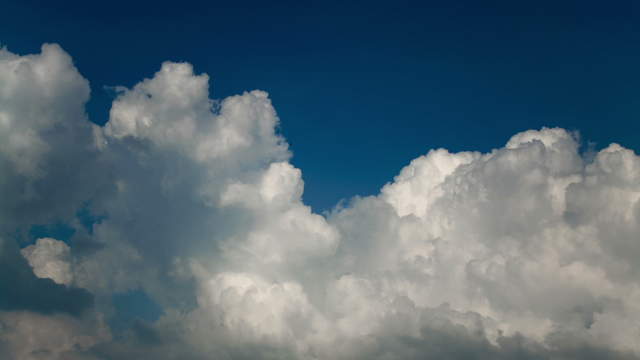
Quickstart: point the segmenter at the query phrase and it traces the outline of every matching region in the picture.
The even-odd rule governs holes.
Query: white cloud
[[[214,161],[227,157],[245,157],[249,151],[252,157],[265,158],[288,158],[286,143],[274,132],[278,119],[266,93],[261,91],[254,91],[227,98],[219,104],[219,111],[213,112],[215,102],[209,98],[209,78],[206,74],[194,75],[191,64],[164,62],[159,72],[151,79],[146,79],[130,90],[124,89],[118,98],[114,101],[110,114],[110,119],[104,129],[108,138],[119,139],[130,137],[143,140],[148,140],[158,147],[172,149],[200,162]]]
[[[3,50],[0,54],[0,127],[0,157],[2,193],[15,194],[0,205],[3,235],[26,231],[30,225],[61,219],[77,230],[69,246],[55,239],[42,239],[21,251],[38,277],[88,289],[96,297],[95,306],[80,316],[10,311],[3,315],[12,330],[0,333],[1,349],[18,359],[31,359],[40,347],[61,358],[133,359],[147,356],[160,359],[193,358],[405,359],[634,358],[639,356],[640,289],[639,285],[640,159],[630,150],[612,144],[587,160],[579,153],[577,136],[559,128],[532,130],[514,135],[505,146],[487,153],[434,150],[414,160],[375,196],[354,199],[325,216],[315,214],[302,201],[302,171],[289,163],[289,147],[276,130],[279,120],[266,92],[253,91],[219,101],[210,100],[208,75],[196,75],[190,64],[166,62],[154,76],[120,92],[111,109],[109,122],[102,128],[90,125],[83,114],[89,88],[60,47],[46,45],[40,55],[18,56]],[[158,321],[138,321],[121,336],[110,337],[108,328],[82,339],[80,333],[103,317],[113,317],[112,295],[140,288],[164,309]],[[87,231],[74,216],[83,207],[106,217]],[[59,323],[66,330],[47,339],[48,330]],[[33,332],[33,342],[26,344],[21,334]],[[61,336],[59,349],[45,345]],[[25,95],[33,100],[33,113],[25,104]],[[21,256],[8,246],[4,256]]]
[[[63,242],[50,238],[42,238],[37,240],[36,244],[28,246],[21,250],[22,255],[27,259],[36,276],[43,278],[49,278],[59,284],[69,285],[73,280],[73,274],[71,270],[70,257],[70,247]]]
[[[58,45],[44,45],[40,55],[18,56],[9,52],[5,49],[0,50],[0,127],[0,151],[3,155],[3,159],[9,160],[17,173],[29,176],[42,175],[42,156],[51,149],[51,145],[47,140],[47,132],[59,127],[68,131],[83,120],[84,104],[89,99],[89,83],[79,75],[70,58]]]
[[[83,201],[99,189],[105,178],[97,158],[92,136],[93,126],[86,118],[84,105],[89,98],[89,82],[82,77],[74,66],[71,58],[58,45],[43,45],[40,54],[19,56],[0,48],[0,183],[4,193],[0,207],[0,228],[13,231],[17,225],[24,226],[70,219]]]

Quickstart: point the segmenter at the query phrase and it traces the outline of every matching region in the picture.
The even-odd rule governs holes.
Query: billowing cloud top
[[[302,172],[290,164],[288,144],[277,132],[278,118],[266,92],[254,91],[216,101],[210,99],[207,74],[197,75],[187,63],[164,63],[154,76],[128,89],[120,87],[105,127],[90,124],[83,108],[89,97],[89,84],[77,71],[70,57],[57,45],[44,45],[41,54],[21,56],[0,49],[0,279],[0,356],[9,359],[587,359],[640,358],[640,157],[615,143],[595,154],[581,155],[577,136],[560,128],[532,130],[514,135],[504,147],[487,153],[434,150],[412,161],[375,196],[356,198],[325,215],[314,214],[302,201]],[[149,317],[140,309],[130,321],[121,321],[124,312],[114,299],[135,295],[162,311]],[[69,239],[47,237],[28,242],[30,228],[59,223],[75,230]]]

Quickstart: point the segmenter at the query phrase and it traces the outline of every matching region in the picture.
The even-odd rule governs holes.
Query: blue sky
[[[636,87],[640,82],[639,4],[629,1],[616,1],[607,5],[594,1],[478,2],[474,1],[312,2],[156,2],[52,3],[5,1],[0,30],[2,43],[15,53],[36,53],[43,42],[56,42],[72,55],[79,70],[91,83],[92,96],[87,109],[93,122],[105,123],[114,93],[104,87],[119,85],[130,86],[158,70],[162,60],[187,61],[193,64],[197,73],[206,72],[212,77],[212,97],[220,98],[258,88],[269,92],[281,120],[281,129],[294,153],[293,164],[304,170],[305,201],[319,211],[330,209],[341,198],[375,193],[409,161],[433,148],[487,151],[501,146],[515,132],[543,126],[557,126],[580,131],[583,138],[601,148],[614,141],[633,149],[639,149],[637,114],[640,108]]]

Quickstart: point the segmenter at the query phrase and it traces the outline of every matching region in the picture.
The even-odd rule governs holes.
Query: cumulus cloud
[[[51,279],[58,284],[62,284],[69,285],[72,281],[73,275],[69,261],[70,249],[64,242],[49,238],[42,238],[37,240],[36,244],[28,246],[22,249],[21,253],[28,261],[35,275],[40,278],[47,278]]]
[[[0,237],[0,310],[27,310],[42,314],[63,313],[78,315],[89,308],[93,302],[93,295],[86,290],[78,287],[61,285],[50,278],[61,275],[60,273],[40,267],[37,275],[22,256],[15,241]]]
[[[488,153],[433,150],[411,162],[375,196],[353,198],[325,215],[315,214],[302,200],[304,185],[302,171],[289,163],[288,143],[276,132],[280,122],[266,92],[254,91],[216,101],[209,95],[209,78],[186,63],[163,63],[158,73],[130,88],[119,88],[106,126],[91,125],[83,111],[90,87],[58,45],[45,45],[40,54],[22,56],[0,50],[0,189],[5,196],[0,204],[1,251],[0,256],[0,355],[16,359],[210,359],[625,359],[640,358],[640,262],[640,157],[615,143],[589,157],[580,153],[577,135],[556,127],[517,133],[502,147]],[[112,325],[120,310],[112,302],[115,295],[142,293],[163,311],[155,318],[135,318],[125,330]],[[31,226],[62,222],[76,231],[68,241],[44,237],[31,244],[27,235]],[[86,224],[80,213],[101,219]]]

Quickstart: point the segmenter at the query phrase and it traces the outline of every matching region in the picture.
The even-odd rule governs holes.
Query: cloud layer
[[[92,125],[84,113],[90,87],[59,45],[44,45],[40,54],[21,56],[0,49],[0,347],[0,356],[15,359],[478,359],[635,359],[640,357],[640,238],[640,157],[615,143],[596,153],[581,154],[577,135],[558,128],[526,131],[513,136],[504,147],[486,153],[433,150],[409,163],[377,196],[355,197],[324,215],[316,214],[301,201],[304,185],[301,171],[290,164],[288,144],[278,133],[279,120],[266,92],[254,91],[217,101],[211,99],[207,74],[196,74],[190,64],[165,62],[154,76],[130,88],[119,88],[106,126]],[[147,317],[142,310],[124,325],[114,322],[123,315],[113,299],[124,294],[144,294],[144,301],[163,310]],[[71,239],[28,239],[32,227],[60,223],[75,230]]]

